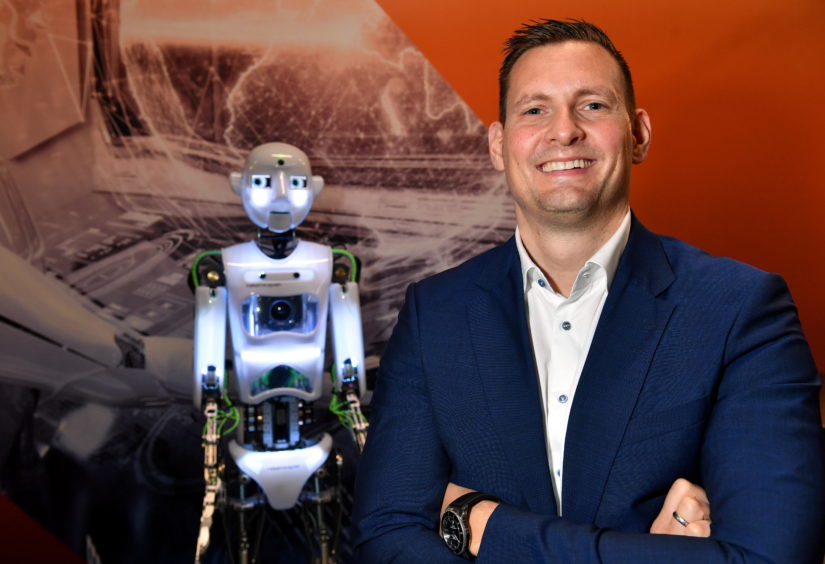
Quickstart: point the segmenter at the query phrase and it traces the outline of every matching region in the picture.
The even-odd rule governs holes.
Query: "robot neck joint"
[[[275,259],[283,259],[290,255],[296,248],[298,241],[293,228],[283,233],[273,233],[259,228],[256,242],[259,249],[270,258]]]

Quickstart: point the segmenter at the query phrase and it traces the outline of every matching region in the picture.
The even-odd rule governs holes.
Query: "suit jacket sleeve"
[[[478,562],[584,562],[627,563],[675,561],[729,562],[821,562],[825,507],[823,456],[818,420],[818,377],[784,282],[777,276],[760,275],[729,325],[724,362],[720,367],[701,449],[701,483],[709,494],[713,522],[711,539],[642,534],[578,523],[557,516],[534,513],[514,504],[501,504],[489,521],[479,555]],[[434,416],[427,378],[423,368],[417,299],[414,286],[408,290],[407,299],[383,360],[374,400],[370,434],[357,479],[354,518],[357,562],[457,562],[436,535],[438,514],[445,486],[453,475],[442,437]],[[663,443],[662,448],[679,448],[678,444]]]
[[[408,287],[406,301],[381,363],[377,385],[371,403],[372,414],[367,443],[358,469],[353,520],[357,562],[455,562],[455,558],[436,533],[436,525],[448,479],[450,463],[438,437],[422,368],[418,321],[413,286]]]

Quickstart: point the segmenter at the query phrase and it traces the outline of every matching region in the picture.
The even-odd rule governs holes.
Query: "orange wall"
[[[644,0],[617,2],[613,0],[483,0],[421,3],[404,0],[378,0],[380,4],[486,124],[497,118],[497,73],[502,43],[513,29],[532,18],[583,18],[603,27],[626,56],[633,72],[639,106],[648,109],[653,121],[653,144],[648,160],[634,171],[632,206],[651,230],[680,237],[713,253],[730,256],[783,275],[789,283],[820,371],[825,370],[825,221],[825,3],[821,0],[695,0],[679,3]]]

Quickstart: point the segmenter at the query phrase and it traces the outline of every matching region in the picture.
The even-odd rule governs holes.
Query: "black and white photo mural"
[[[326,186],[297,234],[304,239],[348,249],[362,260],[360,287],[366,354],[377,360],[389,336],[407,284],[456,264],[510,236],[514,221],[502,177],[488,165],[485,126],[372,0],[267,1],[139,0],[9,0],[0,7],[0,251],[9,274],[0,278],[0,384],[5,402],[0,429],[1,491],[81,556],[105,562],[183,562],[193,558],[203,491],[202,416],[191,401],[193,300],[187,280],[193,259],[201,252],[253,239],[256,231],[229,185],[228,174],[240,170],[250,149],[277,140],[304,150]],[[311,558],[305,546],[306,525],[295,511],[257,515],[264,540],[257,553],[271,562],[293,562]],[[344,563],[350,558],[346,499],[337,557]],[[234,543],[230,526],[206,560],[226,561],[221,547]],[[317,424],[335,433],[336,422],[319,401]],[[354,470],[344,475],[346,496]]]

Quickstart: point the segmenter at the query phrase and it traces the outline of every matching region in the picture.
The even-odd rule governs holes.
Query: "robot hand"
[[[337,415],[342,425],[349,430],[353,437],[359,453],[362,452],[366,439],[368,424],[362,412],[359,398],[363,397],[366,387],[366,376],[358,286],[356,269],[357,265],[353,256],[345,251],[337,251],[347,256],[352,263],[352,280],[342,283],[333,283],[330,287],[330,316],[332,325],[334,352],[334,363],[330,371],[333,382],[333,394],[330,400],[330,411]]]

